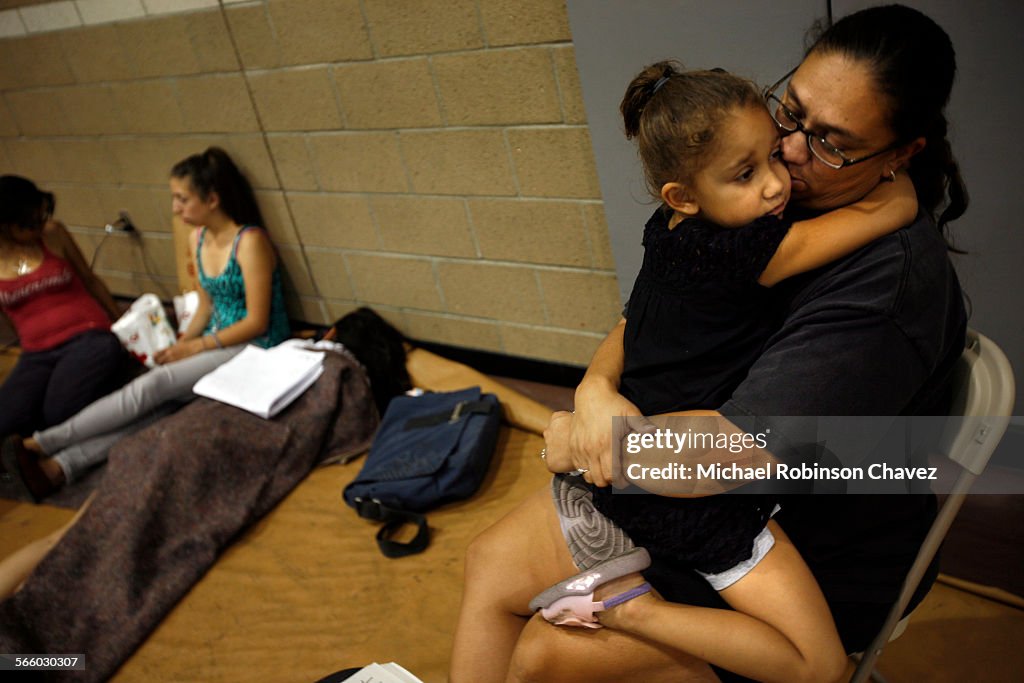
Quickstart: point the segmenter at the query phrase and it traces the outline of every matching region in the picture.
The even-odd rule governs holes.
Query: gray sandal
[[[588,569],[602,562],[625,554],[636,546],[624,531],[594,507],[592,492],[580,477],[569,475],[556,475],[552,481],[552,491],[555,505],[561,527],[574,563],[581,570]]]

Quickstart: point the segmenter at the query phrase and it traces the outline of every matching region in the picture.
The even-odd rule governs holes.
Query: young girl
[[[722,72],[682,72],[670,61],[649,66],[629,85],[621,107],[628,138],[636,138],[651,192],[663,202],[644,228],[644,261],[626,308],[625,359],[621,392],[647,416],[715,404],[736,385],[772,331],[775,314],[764,288],[828,263],[912,221],[917,208],[910,180],[896,176],[862,201],[814,219],[794,223],[784,216],[791,182],[781,158],[779,131],[751,83]],[[777,499],[762,495],[687,497],[612,495],[608,488],[585,487],[578,477],[558,475],[552,484],[558,521],[576,567],[584,571],[540,593],[529,605],[557,624],[615,627],[694,655],[719,667],[761,680],[834,680],[843,673],[845,656],[826,603],[807,567],[771,518]],[[507,638],[519,636],[512,627],[481,628],[478,611],[463,604],[453,657],[453,680],[489,680],[505,675],[485,665],[482,653],[512,653]],[[648,552],[701,573],[736,612],[661,602],[639,574],[650,563]],[[515,585],[520,596],[523,582],[538,574],[511,566],[515,582],[492,577],[490,588]],[[551,462],[551,470],[566,471],[572,464]]]
[[[171,168],[172,212],[197,230],[191,235],[191,250],[199,271],[200,305],[188,329],[174,345],[154,356],[160,365],[119,390],[90,405],[69,420],[37,433],[23,442],[12,437],[4,443],[4,462],[16,464],[26,488],[36,498],[74,479],[105,458],[108,450],[119,438],[136,431],[174,407],[176,403],[193,399],[192,388],[197,380],[237,354],[248,342],[269,348],[289,336],[277,257],[264,228],[251,186],[224,150],[214,147],[189,157]]]
[[[106,286],[92,272],[65,226],[51,219],[55,204],[54,194],[39,190],[31,180],[17,176],[0,176],[0,310],[11,320],[20,340],[22,352],[12,372],[0,388],[0,437],[10,434],[25,435],[60,422],[113,389],[130,361],[110,329],[111,323],[120,313]]]

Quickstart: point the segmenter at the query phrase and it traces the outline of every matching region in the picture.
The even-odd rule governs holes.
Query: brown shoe
[[[56,485],[48,478],[42,469],[36,456],[24,447],[20,436],[13,435],[5,438],[0,449],[0,459],[3,465],[4,473],[0,475],[6,488],[13,490],[18,499],[37,502],[57,489]]]

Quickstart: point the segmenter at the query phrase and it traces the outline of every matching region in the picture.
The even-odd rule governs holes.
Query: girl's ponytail
[[[633,139],[639,135],[641,118],[645,108],[656,93],[671,77],[679,73],[674,62],[668,61],[662,61],[647,67],[631,81],[620,105],[620,110],[623,120],[627,139]]]
[[[749,81],[720,70],[702,71],[684,71],[678,62],[663,61],[645,67],[629,84],[620,105],[626,138],[636,141],[650,194],[660,200],[662,187],[668,182],[687,182],[702,168],[722,121],[737,107],[764,107],[756,87]]]

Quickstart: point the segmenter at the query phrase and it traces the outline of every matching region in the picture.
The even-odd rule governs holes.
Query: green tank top
[[[212,333],[226,328],[244,318],[247,314],[245,285],[241,268],[236,258],[238,244],[244,232],[251,229],[263,230],[256,226],[243,226],[235,237],[228,261],[222,273],[215,277],[207,276],[203,267],[202,252],[206,232],[206,228],[201,229],[198,237],[197,256],[199,283],[208,294],[212,302],[212,313],[204,334]],[[264,334],[252,339],[249,343],[266,348],[276,345],[290,336],[290,327],[285,309],[279,264],[272,273],[270,315],[267,329]]]

